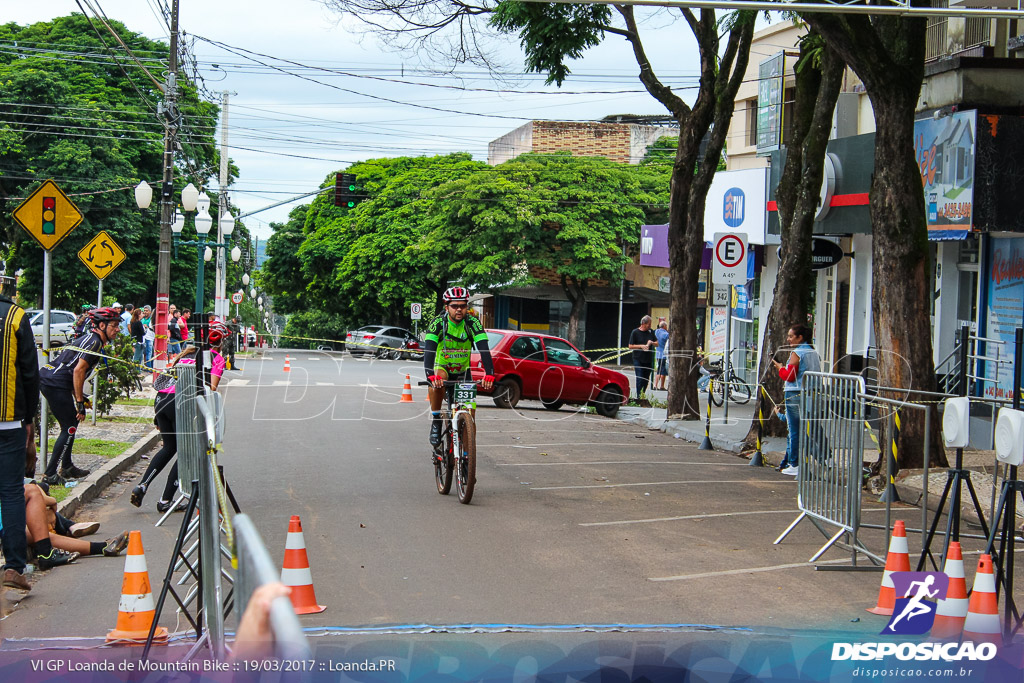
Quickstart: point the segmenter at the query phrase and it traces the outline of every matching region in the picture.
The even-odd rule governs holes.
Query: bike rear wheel
[[[439,447],[441,451],[439,456],[436,450],[434,456],[435,478],[438,492],[442,495],[446,495],[450,492],[453,478],[452,458],[451,449],[452,436],[450,430],[446,429],[442,433],[442,442]]]
[[[751,398],[751,389],[749,385],[739,380],[735,380],[729,384],[730,399],[739,405],[743,405],[749,402]]]
[[[472,500],[476,478],[476,438],[475,421],[470,413],[461,413],[457,419],[457,428],[459,432],[459,439],[461,452],[456,473],[456,487],[460,503],[467,504]]]

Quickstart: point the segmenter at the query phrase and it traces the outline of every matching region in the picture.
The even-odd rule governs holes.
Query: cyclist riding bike
[[[119,334],[121,320],[119,315],[112,307],[95,308],[88,313],[91,329],[74,340],[71,348],[63,350],[47,364],[40,368],[40,391],[45,398],[61,429],[45,471],[44,481],[51,485],[61,483],[61,479],[76,479],[88,475],[90,471],[77,467],[72,463],[71,456],[75,433],[80,422],[85,419],[85,403],[84,388],[100,358],[98,353]],[[61,468],[58,476],[58,464]]]
[[[490,390],[494,380],[494,370],[486,334],[481,322],[475,316],[467,316],[468,302],[468,291],[463,287],[450,287],[444,293],[445,310],[428,324],[425,337],[424,366],[427,378],[431,385],[428,389],[431,413],[430,444],[435,447],[440,444],[442,425],[440,414],[445,393],[444,384],[445,380],[471,382],[472,378],[469,370],[470,356],[474,347],[479,353],[486,373],[481,385],[484,390]]]

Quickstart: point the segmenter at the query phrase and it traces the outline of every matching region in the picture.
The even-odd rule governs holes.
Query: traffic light
[[[42,219],[42,234],[47,235],[54,235],[56,232],[55,224],[56,212],[56,197],[42,197],[43,204]]]
[[[358,190],[355,174],[345,173],[336,174],[335,197],[335,206],[345,207],[351,209],[360,201],[365,198],[362,194],[357,194]]]

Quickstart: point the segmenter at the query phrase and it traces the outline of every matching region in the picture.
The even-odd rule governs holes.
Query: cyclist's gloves
[[[427,379],[432,385],[435,381],[441,380],[445,379],[444,378],[438,375],[434,374],[428,376]]]
[[[495,377],[492,375],[488,374],[483,378],[483,382],[485,383],[489,383],[493,384]]]

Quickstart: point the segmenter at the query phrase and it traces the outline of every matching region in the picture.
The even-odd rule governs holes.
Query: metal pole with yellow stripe
[[[897,408],[893,413],[893,418],[891,434],[891,450],[887,462],[887,482],[886,487],[879,499],[879,502],[900,502],[901,499],[895,486],[895,473],[899,470],[898,459],[898,447],[901,428],[901,423],[900,412]]]
[[[757,407],[758,413],[757,418],[756,449],[749,463],[749,466],[756,467],[765,467],[762,448],[762,443],[764,432],[764,400],[769,398],[762,384],[758,384],[759,397],[757,403]]]
[[[708,385],[708,397],[706,407],[705,434],[704,438],[699,447],[699,450],[714,450],[713,446],[710,439],[710,422],[711,418],[712,394],[715,388],[714,385],[714,379],[712,375]]]

